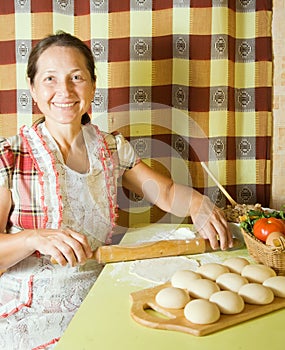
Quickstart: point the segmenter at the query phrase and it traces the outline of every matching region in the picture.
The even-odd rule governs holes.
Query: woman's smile
[[[73,106],[74,106],[75,103],[74,102],[70,103],[61,103],[53,102],[54,106],[58,107],[59,108],[69,108]]]

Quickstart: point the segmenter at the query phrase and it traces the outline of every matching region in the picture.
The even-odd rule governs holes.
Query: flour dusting
[[[147,238],[148,237],[144,238],[137,240],[136,239],[136,243],[140,243],[157,241],[164,240],[177,240],[181,239],[182,240],[192,239],[196,238],[196,236],[194,232],[188,228],[180,227],[182,228],[175,229],[168,231],[164,231],[158,232],[153,235],[151,239]]]
[[[200,264],[195,260],[179,256],[181,257],[164,257],[152,259],[142,260],[138,260],[131,263],[129,271],[132,274],[136,275],[137,277],[145,279],[152,282],[160,283],[164,283],[170,280],[173,275],[176,271],[186,269],[195,271]]]

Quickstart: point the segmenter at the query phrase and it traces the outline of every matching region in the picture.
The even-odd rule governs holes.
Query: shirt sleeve
[[[134,166],[140,162],[140,158],[137,155],[132,145],[126,140],[122,134],[115,132],[111,134],[105,134],[105,139],[111,152],[113,153],[116,152],[118,160],[118,165],[120,172],[121,173],[126,170],[132,169]]]
[[[12,188],[11,187],[11,178],[13,169],[14,159],[13,151],[12,150],[10,144],[7,139],[1,139],[0,142],[0,187],[4,187],[8,189]]]

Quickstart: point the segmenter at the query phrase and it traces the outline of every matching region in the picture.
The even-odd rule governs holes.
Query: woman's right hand
[[[0,186],[0,196],[1,200],[0,205],[0,270],[5,270],[37,251],[38,251],[42,254],[49,255],[59,264],[63,266],[68,263],[72,266],[85,263],[87,259],[92,257],[92,252],[86,236],[68,228],[62,229],[26,229],[14,234],[9,234],[5,233],[5,230],[12,204],[11,194],[10,190]]]
[[[64,267],[68,263],[72,266],[76,266],[78,264],[82,265],[86,263],[87,259],[91,258],[93,253],[89,244],[86,236],[78,232],[72,230],[68,228],[67,228],[57,230],[55,229],[40,229],[34,230],[35,234],[29,235],[29,238],[27,238],[27,242],[28,246],[32,246],[35,251],[38,251],[42,254],[46,255],[50,255],[53,260]]]

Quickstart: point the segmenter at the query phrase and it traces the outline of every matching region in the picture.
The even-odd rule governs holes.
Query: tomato
[[[261,218],[256,221],[253,227],[253,235],[262,241],[265,242],[268,235],[273,232],[280,232],[284,234],[285,234],[285,224],[284,220],[272,217],[268,217],[270,218]]]

